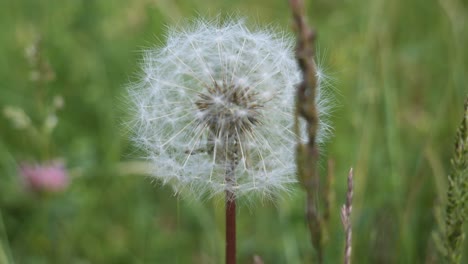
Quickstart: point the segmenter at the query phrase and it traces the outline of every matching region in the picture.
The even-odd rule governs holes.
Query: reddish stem
[[[226,264],[236,264],[236,202],[234,194],[228,190],[226,193]]]

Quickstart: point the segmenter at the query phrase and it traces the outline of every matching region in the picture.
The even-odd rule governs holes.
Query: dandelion
[[[229,190],[238,197],[256,193],[264,197],[270,197],[279,191],[287,191],[291,183],[295,182],[295,135],[292,131],[294,108],[294,90],[301,78],[294,56],[293,41],[288,36],[274,33],[269,29],[249,30],[242,21],[232,21],[226,22],[199,20],[191,26],[169,28],[166,46],[146,51],[142,65],[144,73],[140,82],[130,86],[130,94],[134,109],[134,143],[148,153],[146,157],[153,165],[152,175],[171,185],[177,193],[191,193],[199,196],[205,194],[212,195]],[[323,126],[320,141],[328,127]],[[318,97],[318,103],[323,104],[323,98]]]
[[[253,195],[269,198],[282,191],[288,191],[291,184],[295,182],[295,146],[298,136],[293,131],[295,86],[301,81],[301,75],[295,60],[292,39],[287,35],[274,33],[272,29],[250,29],[240,20],[226,22],[199,20],[190,26],[169,28],[165,46],[146,51],[142,65],[144,73],[140,81],[129,88],[135,116],[133,122],[134,142],[147,153],[146,157],[153,165],[152,174],[173,187],[176,193],[190,193],[196,196],[226,194],[226,263],[235,263],[235,202],[237,197]],[[319,95],[316,102],[323,107],[318,114],[325,118],[325,100]],[[323,123],[319,135],[319,141],[324,139],[328,127]]]

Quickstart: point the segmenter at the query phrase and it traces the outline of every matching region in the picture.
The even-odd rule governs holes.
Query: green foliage
[[[63,1],[7,0],[0,10],[0,112],[0,261],[6,258],[11,263],[222,263],[224,251],[223,203],[218,200],[199,202],[176,199],[170,189],[141,176],[142,165],[133,162],[139,155],[130,145],[122,124],[126,119],[125,86],[135,78],[142,49],[164,42],[165,24],[203,14],[215,16],[219,10],[248,17],[250,23],[272,24],[289,32],[291,23],[287,1],[173,1],[165,0]],[[322,154],[324,168],[328,157],[335,160],[335,183],[331,188],[334,197],[345,197],[347,172],[352,165],[356,173],[353,207],[353,259],[359,263],[437,263],[430,232],[437,227],[433,209],[446,195],[446,181],[452,149],[453,130],[458,123],[466,87],[468,67],[468,54],[465,47],[468,42],[468,6],[460,0],[330,1],[317,0],[308,2],[309,21],[318,32],[318,62],[328,67],[334,82],[337,107],[333,117],[335,136]],[[304,215],[304,195],[299,188],[290,196],[279,200],[276,205],[260,202],[250,208],[244,207],[238,214],[238,243],[239,263],[251,263],[254,255],[260,255],[265,263],[310,263],[313,252]],[[21,162],[55,159],[64,159],[73,179],[68,191],[52,195],[30,193],[23,188],[17,169]],[[344,236],[340,221],[340,199],[334,199],[330,209],[329,229],[324,240],[324,263],[341,263]],[[56,95],[64,99],[64,107],[54,112],[59,121],[51,132],[32,135],[26,129],[18,129],[4,111],[7,106],[22,110],[35,128],[41,128],[49,115]],[[24,51],[39,39],[41,55],[53,71],[53,78],[39,86],[30,78],[33,70]],[[466,262],[468,249],[465,242],[459,250]]]
[[[463,228],[464,223],[468,220],[468,130],[468,97],[465,102],[465,111],[463,120],[457,132],[454,157],[451,161],[452,169],[448,177],[448,184],[445,227],[445,256],[448,263],[460,263],[463,243],[465,235]]]

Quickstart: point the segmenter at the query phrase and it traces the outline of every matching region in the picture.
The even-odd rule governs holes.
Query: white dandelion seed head
[[[152,174],[166,184],[171,184],[177,193],[191,193],[197,196],[212,195],[230,190],[238,197],[250,194],[271,197],[280,191],[286,191],[295,181],[295,151],[296,137],[293,131],[294,99],[296,85],[302,80],[294,55],[294,41],[288,35],[275,33],[268,29],[251,30],[240,20],[227,22],[198,20],[190,26],[169,28],[166,45],[146,51],[142,65],[143,75],[140,82],[131,85],[129,91],[134,110],[133,141],[148,154],[146,158],[153,164]],[[320,98],[322,93],[318,93],[317,101],[319,115],[326,115],[322,109],[327,110],[326,101]],[[323,137],[329,129],[328,125],[321,121],[317,140],[323,143]],[[226,164],[233,164],[234,183],[226,181]]]

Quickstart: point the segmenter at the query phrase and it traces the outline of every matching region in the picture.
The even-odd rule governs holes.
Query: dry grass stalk
[[[304,12],[304,2],[301,0],[290,0],[289,2],[292,12],[297,33],[297,40],[296,55],[299,66],[303,74],[303,80],[298,86],[296,96],[296,103],[295,126],[296,134],[299,135],[299,118],[303,118],[307,124],[307,131],[308,137],[306,143],[301,142],[298,138],[297,153],[298,177],[300,182],[306,193],[306,212],[312,243],[317,252],[318,262],[323,263],[323,247],[322,243],[323,231],[323,218],[318,211],[316,198],[319,191],[319,176],[317,170],[318,151],[316,140],[319,122],[316,103],[317,85],[317,68],[314,59],[314,45],[315,33],[307,24]]]
[[[351,167],[347,180],[347,184],[348,186],[346,196],[346,200],[345,204],[341,207],[341,219],[345,232],[345,241],[344,262],[346,264],[351,264],[352,242],[352,227],[351,214],[352,210],[353,188],[353,170]]]

